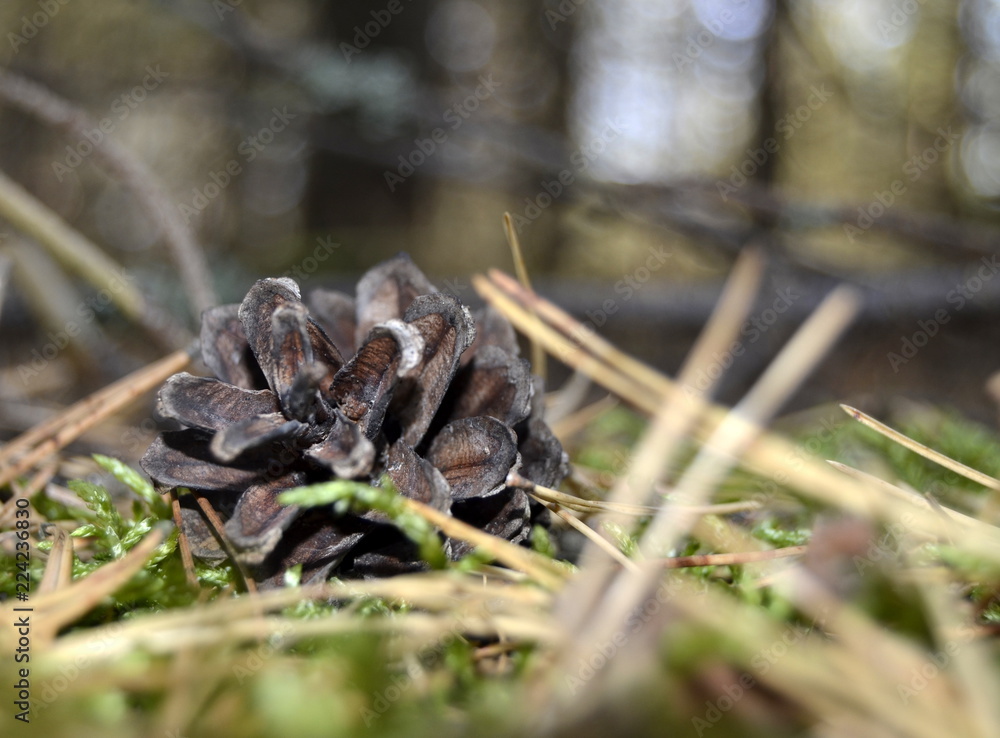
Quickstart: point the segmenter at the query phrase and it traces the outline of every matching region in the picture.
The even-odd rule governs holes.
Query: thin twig
[[[748,314],[758,287],[763,268],[763,259],[757,251],[745,251],[737,262],[709,322],[682,368],[681,374],[672,391],[664,391],[652,420],[632,455],[627,473],[619,477],[610,499],[615,504],[635,505],[649,499],[657,484],[676,457],[683,442],[709,407],[704,401],[714,382],[711,378],[711,356],[725,352]],[[606,585],[603,572],[588,573],[589,565],[595,554],[586,548],[581,556],[581,569],[586,573],[574,584],[584,598],[597,601]],[[664,384],[659,374],[633,361],[626,365],[647,378],[649,384]],[[604,356],[613,357],[616,365],[621,365],[617,350],[600,340],[588,335],[587,340],[596,345]],[[567,612],[566,616],[575,629],[584,627],[585,612]],[[606,515],[608,521],[621,525],[625,522],[618,513]],[[675,503],[670,508],[677,514],[694,516],[688,507],[682,514]],[[709,379],[707,383],[699,383],[697,375],[703,371]],[[554,314],[564,321],[567,317]],[[689,391],[677,391],[682,387]]]
[[[123,314],[145,329],[148,334],[168,349],[175,349],[189,341],[188,334],[167,315],[151,306],[141,291],[130,283],[123,268],[98,247],[64,222],[58,215],[0,171],[0,215],[20,231],[44,247],[67,269],[77,274],[98,290],[103,290]]]
[[[635,505],[598,500],[590,500],[565,493],[540,485],[513,472],[506,479],[506,485],[520,488],[528,491],[541,500],[560,505],[566,508],[585,513],[615,513],[632,516],[648,516],[661,510],[662,506]],[[678,503],[678,507],[693,515],[722,515],[754,509],[760,506],[751,500],[742,502],[689,506]]]
[[[256,582],[246,570],[225,532],[225,525],[207,498],[202,494],[191,492],[218,541],[229,557],[240,576],[248,593],[255,594],[257,590]],[[183,528],[180,535],[184,536]]]
[[[192,589],[198,589],[198,579],[194,564],[190,542],[183,531],[183,523],[179,497],[176,489],[171,489],[169,493],[173,520],[179,531],[178,544],[186,579]]]
[[[532,493],[531,496],[569,525],[587,538],[601,551],[605,553],[626,569],[637,571],[639,567],[621,551],[597,532],[572,515],[563,510],[559,504],[550,502]]]
[[[33,477],[22,486],[16,482],[12,482],[12,488],[15,494],[0,509],[0,529],[4,528],[12,522],[17,508],[18,499],[30,499],[48,484],[55,475],[58,465],[54,459],[42,465]]]
[[[56,591],[69,585],[72,579],[73,547],[73,540],[67,532],[51,524],[43,524],[42,528],[48,528],[52,544],[41,582],[35,591],[35,595],[42,595]]]
[[[107,136],[94,145],[95,157],[103,162],[107,169],[129,186],[138,203],[162,234],[176,264],[182,281],[190,299],[193,317],[197,318],[201,312],[217,303],[206,258],[189,226],[184,222],[166,194],[163,187],[147,166],[124,147]],[[0,98],[62,130],[74,138],[81,139],[96,127],[96,123],[81,109],[38,84],[7,70],[0,69]]]
[[[906,490],[880,478],[837,461],[827,460],[828,465],[853,478],[864,482],[892,497],[923,508],[937,514],[939,518],[946,519],[950,522],[959,523],[970,526],[977,526],[982,522],[973,517],[944,506],[921,495]],[[960,530],[952,525],[952,535],[961,535]]]
[[[951,536],[953,524],[926,508],[926,500],[900,500],[888,498],[872,485],[863,483],[845,484],[844,477],[817,458],[804,453],[800,446],[776,433],[764,431],[745,452],[743,463],[748,470],[768,478],[777,478],[806,497],[859,515],[893,520],[905,513],[911,514],[912,524],[927,535]],[[522,332],[538,337],[548,351],[574,368],[586,373],[596,382],[648,414],[656,414],[665,400],[681,390],[674,381],[648,367],[641,377],[633,372],[635,362],[623,364],[608,363],[596,357],[593,342],[598,338],[569,316],[567,328],[575,343],[546,323],[491,281],[477,274],[472,281],[477,291]],[[967,548],[991,560],[1000,561],[1000,536],[994,526],[971,519],[963,522],[963,539]],[[708,405],[692,434],[703,442],[714,434],[729,410],[720,406]],[[533,292],[531,298],[535,302],[548,303]],[[508,277],[517,289],[521,287]]]
[[[127,405],[141,395],[160,385],[166,378],[186,367],[192,358],[188,351],[178,351],[123,378],[74,404],[53,418],[24,433],[0,450],[0,488],[33,467],[42,460],[66,446],[92,427]]]
[[[662,567],[668,569],[713,566],[728,566],[739,565],[796,556],[804,554],[809,547],[802,545],[762,551],[752,551],[728,553],[689,555],[660,559],[656,560]]]
[[[165,539],[171,526],[168,522],[156,526],[131,550],[121,558],[104,565],[92,573],[63,587],[32,598],[32,607],[37,616],[32,622],[32,635],[39,645],[48,644],[60,630],[84,615],[99,602],[121,587],[136,573],[142,569],[155,550]],[[0,612],[5,622],[14,622],[10,606],[0,606]]]
[[[857,307],[857,298],[850,288],[840,288],[829,295],[811,317],[799,329],[740,403],[725,416],[676,485],[680,495],[696,504],[705,502],[751,444],[763,431],[763,427],[773,416],[782,402],[794,391],[847,327]],[[573,646],[564,657],[564,663],[573,663],[594,643],[604,642],[652,590],[660,570],[649,568],[638,573],[626,572],[620,573],[589,618],[580,623]],[[676,548],[684,535],[688,534],[696,518],[671,504],[659,511],[648,527],[639,543],[639,549],[646,560],[663,556],[660,552]],[[588,690],[597,689],[599,684],[588,685]]]
[[[401,501],[405,507],[416,513],[441,530],[446,535],[466,541],[489,553],[502,563],[527,574],[548,589],[559,589],[564,585],[568,572],[551,560],[519,546],[515,545],[424,504],[412,499],[403,497]]]
[[[502,219],[505,235],[511,251],[516,273],[520,282],[527,290],[532,291],[532,287],[516,227],[515,227],[510,212],[505,212]],[[547,376],[547,363],[545,350],[541,344],[532,339],[531,344],[532,359],[531,364],[533,373],[545,380]]]
[[[489,273],[490,282],[485,284],[480,280],[474,280],[473,284],[483,295],[481,288],[487,288],[487,284],[499,289],[511,300],[521,304],[529,311],[570,338],[579,346],[585,346],[587,351],[602,362],[613,366],[620,367],[647,386],[653,388],[661,388],[663,378],[660,373],[622,351],[590,329],[586,327],[560,308],[539,296],[499,270],[491,269]],[[529,332],[529,338],[535,340],[534,336]]]
[[[98,321],[78,321],[78,306],[83,304],[81,293],[71,277],[44,249],[39,249],[35,241],[17,237],[6,248],[14,266],[14,276],[19,292],[31,309],[36,319],[41,326],[63,333],[68,337],[68,347],[77,360],[84,359],[88,366],[99,366],[106,361],[102,348],[109,343]],[[104,280],[106,288],[114,286],[113,278],[109,273]],[[37,374],[26,374],[21,379],[36,378]]]

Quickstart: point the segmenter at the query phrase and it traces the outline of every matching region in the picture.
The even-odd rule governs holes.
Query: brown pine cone
[[[295,282],[286,278],[258,280],[241,304],[216,307],[202,315],[202,359],[218,380],[181,373],[169,378],[158,394],[158,412],[184,428],[159,434],[142,459],[142,467],[162,488],[187,487],[208,502],[225,522],[225,536],[243,564],[264,586],[279,586],[287,568],[301,563],[304,583],[331,576],[381,576],[422,568],[415,546],[379,514],[338,514],[330,507],[305,510],[278,504],[276,495],[289,488],[339,478],[377,483],[386,474],[400,492],[514,543],[524,542],[533,523],[548,524],[547,511],[504,481],[512,469],[541,485],[556,486],[566,474],[567,462],[561,446],[541,418],[540,388],[519,353],[512,327],[489,307],[476,320],[456,298],[436,290],[405,254],[372,268],[358,283],[356,299],[331,291],[314,291],[306,308]],[[217,561],[225,556],[197,508],[183,495],[182,525],[198,557]],[[466,542],[446,539],[445,548],[454,559],[469,552]]]

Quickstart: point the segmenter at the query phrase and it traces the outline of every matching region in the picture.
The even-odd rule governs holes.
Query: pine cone
[[[356,300],[331,290],[312,293],[308,310],[294,281],[284,278],[258,280],[240,304],[211,308],[202,316],[202,359],[218,380],[181,373],[169,378],[158,394],[157,412],[184,428],[159,434],[142,459],[142,467],[162,488],[187,487],[207,501],[225,522],[226,539],[256,580],[266,586],[280,585],[286,568],[301,563],[304,583],[337,576],[381,576],[422,568],[415,546],[378,514],[338,514],[331,508],[300,509],[278,505],[277,494],[292,487],[339,478],[377,482],[386,474],[400,492],[514,543],[524,542],[533,523],[548,524],[547,511],[504,482],[512,469],[543,486],[556,486],[566,473],[566,454],[541,417],[540,388],[519,353],[512,326],[488,307],[477,319],[453,296],[437,291],[405,254],[372,268],[358,283]],[[214,561],[225,556],[197,508],[183,496],[182,526],[197,556]],[[469,552],[463,541],[445,540],[446,551],[455,559]]]

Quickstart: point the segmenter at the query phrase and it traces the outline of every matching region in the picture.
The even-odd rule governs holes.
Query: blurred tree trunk
[[[396,116],[404,122],[395,139],[385,140],[385,131],[373,131],[359,104],[317,115],[314,123],[317,137],[325,142],[313,156],[307,206],[307,224],[313,232],[353,232],[375,228],[382,237],[387,229],[405,229],[415,216],[416,189],[411,182],[390,190],[385,173],[396,168],[390,163],[420,135],[419,111],[406,108],[410,101],[400,100]],[[403,58],[417,89],[427,89],[434,74],[434,63],[426,52],[424,36],[429,7],[422,3],[404,4],[400,14],[380,17],[387,5],[327,2],[319,16],[318,42],[324,42],[356,72],[361,65],[392,64]],[[362,243],[358,248],[347,250],[348,263],[344,267],[364,268],[371,263],[370,244]],[[405,248],[400,242],[394,250]]]
[[[523,213],[527,199],[534,200],[543,189],[541,184],[552,179],[559,171],[545,171],[508,155],[514,149],[534,150],[542,160],[558,160],[567,152],[551,150],[551,141],[567,141],[565,120],[568,92],[567,53],[571,43],[572,23],[560,23],[556,35],[539,4],[525,0],[484,0],[483,4],[497,27],[495,46],[486,66],[465,78],[451,77],[445,97],[461,101],[481,76],[497,80],[497,90],[480,110],[470,115],[477,136],[484,131],[487,139],[472,145],[485,152],[492,168],[492,186],[456,181],[441,181],[430,199],[433,221],[430,225],[430,240],[442,249],[432,259],[437,270],[454,273],[479,270],[491,265],[509,269],[511,261],[501,226],[502,212]],[[561,237],[558,214],[573,194],[565,193],[520,235],[530,270],[537,272],[550,271],[555,264]]]

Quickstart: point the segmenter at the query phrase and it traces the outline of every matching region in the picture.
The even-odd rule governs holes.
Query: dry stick
[[[172,654],[182,650],[240,644],[281,633],[282,642],[290,644],[305,638],[345,635],[372,634],[419,637],[422,643],[437,642],[455,632],[467,633],[480,638],[515,638],[522,642],[554,643],[562,636],[559,628],[546,618],[518,616],[457,616],[447,617],[416,612],[389,618],[359,618],[351,612],[339,611],[322,618],[280,617],[241,619],[204,625],[174,621],[167,627],[165,614],[153,614],[116,624],[118,628],[88,628],[62,638],[45,655],[55,663],[72,663],[83,656],[90,657],[92,664],[118,661],[138,648],[153,654]],[[190,608],[183,613],[193,620],[199,613]],[[292,604],[303,595],[294,588]],[[243,598],[254,605],[260,598]]]
[[[504,643],[496,643],[480,647],[475,650],[472,655],[473,660],[478,662],[494,658],[500,656],[504,656],[517,649],[520,645],[512,641]]]
[[[725,352],[736,337],[753,304],[764,266],[760,252],[749,250],[743,252],[735,265],[709,321],[684,363],[676,386],[685,388],[686,392],[677,391],[665,398],[632,455],[631,468],[621,476],[611,495],[611,502],[619,504],[636,504],[653,496],[655,485],[674,461],[684,440],[691,432],[706,407],[703,397],[715,382],[699,388],[697,375],[711,364],[712,357]],[[596,602],[607,587],[607,572],[590,567],[594,553],[585,548],[580,560],[581,571],[585,572],[574,584],[562,605],[561,614],[570,621],[573,629],[584,627],[584,619],[590,608],[578,608],[573,605],[581,597],[587,602]],[[627,525],[620,514],[609,514],[607,520],[619,525]]]
[[[834,634],[841,647],[837,652],[844,665],[842,673],[853,685],[853,696],[886,726],[909,721],[909,729],[895,728],[897,734],[934,736],[947,735],[972,735],[956,702],[949,698],[945,703],[935,705],[933,694],[922,691],[920,699],[907,704],[908,710],[900,710],[900,686],[906,683],[900,675],[916,673],[927,661],[927,651],[913,639],[890,631],[856,607],[847,606],[828,588],[818,582],[815,576],[803,567],[796,567],[791,571],[792,577],[783,584],[781,591],[802,613],[821,625],[824,630]],[[937,694],[948,692],[948,687],[942,684]]]
[[[961,730],[947,727],[955,716],[942,714],[933,706],[927,706],[925,693],[902,709],[898,689],[902,676],[923,664],[913,643],[859,616],[849,608],[825,610],[830,599],[815,598],[823,602],[820,608],[802,608],[820,628],[842,634],[849,641],[802,638],[780,659],[772,661],[767,669],[755,669],[755,656],[761,653],[761,644],[775,643],[788,634],[788,625],[779,623],[753,608],[746,608],[733,598],[711,590],[693,591],[679,581],[679,595],[670,599],[670,604],[684,620],[716,632],[739,648],[739,662],[772,689],[797,701],[817,717],[817,723],[843,724],[851,718],[864,720],[885,730],[884,726],[892,726],[894,735],[930,738],[943,735],[969,735]],[[891,672],[888,678],[875,678],[872,673]],[[848,729],[847,735],[858,733]]]
[[[150,533],[122,558],[106,564],[90,574],[77,580],[70,585],[32,599],[32,606],[38,617],[33,622],[32,632],[40,645],[45,645],[63,628],[81,617],[105,597],[111,594],[124,584],[143,567],[154,551],[165,539],[170,523],[160,523]],[[3,622],[14,622],[10,611],[4,613],[5,608],[0,607]]]
[[[527,290],[532,291],[532,288],[518,234],[509,212],[505,212],[502,220],[505,234],[512,253],[516,273],[521,283]],[[531,340],[532,359],[531,364],[533,372],[544,381],[547,375],[546,354],[543,346],[536,341]]]
[[[549,345],[548,350],[565,363],[569,363],[564,357],[572,357],[577,352],[590,354],[600,362],[618,368],[651,389],[660,391],[666,387],[664,376],[650,367],[618,349],[595,332],[577,321],[562,309],[525,288],[513,279],[499,270],[491,269],[489,273],[490,283],[477,276],[473,283],[477,290],[491,286],[493,295],[503,294],[508,299],[499,301],[519,304],[577,342],[578,345],[568,344],[569,348],[556,353]],[[587,350],[580,351],[580,345],[585,345]],[[574,364],[569,364],[575,368],[584,369]],[[528,337],[534,339],[530,332]]]
[[[543,500],[582,512],[590,512],[613,511],[626,515],[649,515],[658,511],[659,507],[619,504],[584,499],[543,486],[523,477],[515,472],[511,472],[505,480],[507,485],[520,488],[533,494]]]
[[[638,502],[653,495],[655,485],[675,458],[682,442],[688,435],[706,406],[704,400],[715,383],[710,380],[705,388],[698,387],[697,377],[711,367],[714,356],[725,353],[735,339],[751,308],[763,273],[764,263],[760,251],[748,250],[743,252],[734,267],[721,296],[708,322],[681,368],[676,384],[683,392],[675,392],[656,415],[633,455],[632,472],[621,479],[612,494],[612,501]]]
[[[547,628],[547,641],[555,641],[560,634],[546,615],[551,603],[551,595],[533,584],[520,585],[484,583],[481,575],[457,577],[455,571],[440,573],[435,572],[396,576],[388,579],[346,581],[264,591],[253,597],[223,598],[210,603],[158,613],[124,622],[75,632],[62,637],[47,654],[56,663],[68,663],[82,655],[89,655],[99,662],[113,660],[143,644],[155,644],[159,651],[168,653],[190,647],[193,642],[221,644],[266,636],[277,631],[287,634],[290,639],[323,632],[322,627],[305,632],[294,630],[295,620],[273,619],[262,621],[258,614],[280,609],[303,601],[376,597],[409,602],[416,608],[456,615],[456,601],[489,604],[490,612],[518,614],[533,621],[535,629]],[[364,632],[373,621],[359,619],[345,611],[319,620],[332,625],[329,633]],[[408,616],[384,619],[376,627],[382,632],[423,633],[422,628],[413,629]],[[452,616],[446,620],[426,615],[419,623],[437,623],[433,636],[453,631],[457,627]],[[460,615],[458,627],[463,627]]]
[[[752,551],[718,554],[705,554],[674,557],[656,560],[661,567],[667,569],[709,566],[724,566],[739,565],[802,555],[806,552],[808,546],[803,545],[760,551]]]
[[[1000,728],[1000,705],[995,697],[1000,691],[1000,681],[990,653],[986,649],[969,646],[973,636],[966,628],[974,619],[970,603],[951,586],[950,575],[940,569],[935,572],[928,572],[928,578],[915,578],[916,589],[921,595],[935,634],[938,653],[951,651],[950,670],[956,684],[955,693],[959,695],[964,711],[969,713],[970,720],[977,722],[982,736],[995,736]]]
[[[791,485],[807,496],[863,515],[875,515],[888,519],[898,519],[901,514],[914,513],[915,527],[925,534],[947,536],[952,533],[953,523],[942,519],[941,514],[931,511],[926,502],[921,502],[923,509],[916,508],[912,499],[899,503],[885,499],[873,485],[847,483],[821,468],[818,461],[802,457],[795,445],[774,434],[764,434],[747,450],[744,461],[751,470],[764,475],[782,474]],[[520,308],[502,292],[494,290],[493,294],[499,294],[499,309],[522,330],[541,338],[552,353],[568,357],[569,363],[591,373],[594,378],[613,391],[628,383],[627,379],[608,370],[604,365]],[[962,542],[967,549],[1000,561],[1000,543],[996,529],[970,519],[964,526]],[[656,411],[656,398],[669,397],[677,386],[662,376],[658,393],[631,392],[624,396],[651,413]],[[712,407],[696,430],[696,435],[704,440],[720,422],[723,410]],[[578,336],[581,344],[589,346],[589,336],[583,331],[570,329],[571,335]]]
[[[52,545],[41,582],[36,590],[37,596],[52,592],[69,585],[72,579],[73,547],[73,540],[66,531],[52,525]]]
[[[931,501],[925,497],[906,490],[880,478],[844,464],[833,460],[827,460],[828,465],[848,476],[863,482],[888,495],[914,506],[934,513],[949,523],[958,523],[971,526],[977,525],[982,522],[973,517]],[[961,535],[961,526],[952,524],[949,527],[949,536],[953,538]]]
[[[744,398],[725,417],[676,486],[688,502],[696,504],[705,500],[710,493],[724,478],[742,453],[761,432],[763,427],[818,363],[847,327],[857,311],[860,300],[854,289],[843,287],[834,290],[799,329]],[[673,509],[672,504],[660,512],[644,536],[641,546],[648,555],[656,547],[672,548],[694,519],[688,512]]]
[[[207,262],[189,226],[184,222],[152,172],[126,148],[118,144],[108,136],[94,146],[95,156],[104,162],[106,167],[130,187],[140,206],[160,229],[169,248],[190,299],[194,318],[217,303]],[[76,139],[83,139],[97,124],[82,110],[39,85],[11,72],[0,69],[0,97],[54,126],[59,127]]]
[[[105,288],[113,275],[122,271],[122,266],[106,255],[104,251],[70,227],[55,213],[0,171],[0,215],[22,232],[36,241],[49,251],[56,260],[69,270],[77,274],[96,288]],[[144,312],[144,300],[141,292],[124,280],[120,288],[111,293],[111,298],[121,312],[132,319],[139,319]]]
[[[856,420],[898,444],[922,456],[927,459],[992,490],[1000,490],[1000,480],[961,463],[925,445],[914,440],[863,412],[845,404],[840,404],[842,409]]]
[[[862,513],[872,513],[872,506],[868,496],[870,488],[860,485],[853,487],[844,484],[819,468],[816,462],[800,459],[795,453],[795,447],[777,436],[767,435],[757,441],[747,453],[761,473],[772,473],[776,470],[788,472],[788,479],[803,491],[818,499]],[[978,524],[974,530],[977,545],[996,556],[996,546],[991,537],[996,533]],[[722,411],[713,407],[705,423],[696,430],[703,436],[713,430]],[[550,333],[544,337],[549,348],[567,353],[566,348],[574,349],[557,335]],[[524,313],[519,313],[516,309],[507,316],[520,318],[522,329],[536,331],[539,327]],[[944,530],[923,514],[920,521],[927,529]],[[731,630],[731,618],[722,618],[720,630],[727,633]],[[686,599],[682,598],[675,601],[680,605],[690,604],[701,605],[697,598]],[[896,505],[889,508],[896,513],[911,511],[913,507]],[[806,689],[807,695],[819,698],[820,691]],[[781,669],[772,671],[776,675],[786,670],[783,662]],[[916,732],[922,735],[932,735],[934,730]],[[791,458],[802,462],[792,465],[787,464]],[[791,682],[798,683],[801,679],[795,675]],[[707,608],[705,614],[713,612],[712,608]],[[648,406],[639,401],[639,407]],[[911,727],[920,723],[914,720]],[[822,675],[818,671],[814,676]]]
[[[64,222],[59,216],[0,171],[0,215],[21,232],[45,248],[68,270],[78,275],[98,290],[105,290],[122,314],[139,325],[156,340],[173,350],[188,340],[186,332],[166,315],[150,306],[140,291],[123,278],[124,269],[98,247]]]
[[[190,361],[192,355],[187,351],[178,351],[140,369],[113,383],[106,386],[47,420],[31,428],[0,449],[0,467],[10,462],[12,458],[25,452],[31,447],[48,438],[67,426],[91,415],[125,390],[141,385],[148,389],[155,387],[172,374],[186,367]]]
[[[839,288],[828,296],[817,310],[796,333],[746,396],[722,421],[677,485],[690,500],[704,500],[723,478],[785,400],[799,385],[846,328],[856,312],[858,301],[855,291],[845,288]],[[673,548],[690,525],[692,517],[684,511],[665,509],[657,517],[644,537],[641,546],[649,555],[656,547]]]
[[[722,421],[678,482],[677,487],[687,501],[693,504],[703,503],[736,463],[739,458],[789,395],[794,391],[846,328],[857,310],[859,298],[853,289],[842,287],[833,291],[799,329],[744,398]],[[603,599],[590,621],[580,630],[572,648],[568,650],[563,665],[567,669],[586,653],[592,643],[601,643],[615,632],[654,587],[659,575],[658,568],[648,567],[639,574],[621,573],[606,591]],[[655,558],[663,550],[674,548],[689,530],[696,518],[674,504],[668,504],[652,521],[639,544],[640,550],[646,558]],[[588,684],[585,693],[598,688],[598,684]]]
[[[236,552],[224,530],[225,525],[206,497],[198,492],[192,491],[193,496],[218,540],[238,572],[248,593],[253,594],[257,593],[256,583],[246,570],[243,564],[239,559]],[[185,535],[181,529],[181,536]]]
[[[579,345],[575,345],[549,325],[543,322],[527,308],[521,305],[492,282],[479,275],[473,275],[472,285],[482,297],[511,321],[518,330],[542,342],[550,353],[568,365],[584,373],[626,401],[648,412],[654,412],[659,398],[665,396],[670,390],[670,384],[640,385],[634,377],[625,375],[622,370],[605,362]],[[506,277],[516,287],[520,286],[515,282]],[[542,300],[534,295],[535,300]]]
[[[178,351],[123,378],[74,404],[55,417],[22,434],[0,451],[0,488],[33,467],[39,462],[72,442],[89,429],[127,405],[138,397],[161,384],[167,377],[185,368],[191,360],[189,351]]]
[[[513,471],[506,479],[506,485],[525,489],[542,500],[584,513],[615,513],[631,516],[646,516],[658,512],[663,506],[644,506],[585,499],[534,483]],[[683,509],[693,514],[708,515],[721,515],[759,508],[757,502],[749,502],[726,503],[697,506],[682,505]]]
[[[97,351],[107,343],[103,331],[95,321],[74,322],[78,315],[77,309],[84,304],[80,293],[70,276],[43,250],[38,248],[35,242],[18,237],[6,248],[14,265],[14,275],[20,292],[40,325],[68,336],[68,346],[78,359],[83,357],[89,365],[101,365]]]
[[[574,517],[566,514],[559,508],[566,508],[582,512],[612,512],[625,515],[648,515],[662,509],[654,506],[634,506],[582,499],[539,485],[512,473],[506,480],[508,485],[527,490],[532,496],[590,539],[597,546],[620,561],[623,554],[600,534]],[[781,549],[745,551],[733,554],[704,554],[661,560],[665,568],[671,568],[748,563],[758,561],[764,561],[795,555],[804,551],[805,546]],[[757,508],[758,504],[754,502],[743,502],[698,506],[678,506],[686,512],[703,515],[720,515]],[[751,545],[757,541],[742,535],[738,541],[743,545]],[[729,527],[726,530],[734,540],[739,529]],[[630,564],[625,568],[634,568],[634,562],[626,559]],[[720,536],[716,532],[711,543]]]
[[[0,528],[7,526],[12,522],[17,506],[18,499],[29,499],[46,486],[55,475],[59,465],[54,459],[42,466],[36,473],[23,487],[12,481],[13,496],[0,510]]]
[[[591,528],[575,517],[563,510],[559,504],[550,502],[532,493],[531,496],[569,525],[590,540],[597,548],[605,553],[626,569],[637,571],[638,566],[621,551],[599,533]]]
[[[178,544],[186,579],[189,585],[194,589],[198,588],[198,580],[194,565],[193,556],[189,540],[183,531],[181,510],[179,498],[175,489],[171,489],[169,493],[170,497],[172,515],[176,526],[180,532],[178,539]]]
[[[752,536],[744,527],[717,516],[696,520],[691,529],[691,537],[701,542],[715,551],[726,552],[738,551],[743,552],[766,553],[772,550],[762,541]],[[764,571],[757,579],[767,578],[770,574]]]
[[[552,561],[529,550],[515,545],[410,498],[401,498],[403,505],[427,520],[447,535],[467,541],[489,553],[505,565],[527,574],[548,589],[559,589],[564,585],[568,572]]]
[[[379,580],[354,580],[263,591],[252,597],[227,598],[203,605],[166,611],[127,623],[123,629],[141,635],[178,629],[233,624],[245,619],[257,621],[260,613],[276,610],[307,600],[350,599],[361,597],[375,597],[405,601],[420,609],[452,614],[456,612],[456,601],[464,599],[480,603],[491,603],[492,612],[516,612],[529,611],[543,617],[551,601],[551,595],[532,584],[521,586],[483,582],[481,575],[458,577],[451,571],[442,576],[435,572],[405,575]],[[101,627],[86,632],[72,635],[63,640],[100,643],[105,640]]]
[[[316,599],[371,597],[408,601],[415,606],[429,610],[454,611],[456,598],[466,597],[485,602],[501,597],[504,602],[542,612],[546,611],[552,599],[551,594],[530,583],[519,586],[511,585],[509,579],[495,580],[491,577],[484,579],[481,573],[457,576],[455,571],[440,571],[405,574],[383,579],[334,582],[302,588],[302,597],[314,590]],[[496,574],[510,574],[510,569],[494,570]],[[271,594],[266,592],[261,597]]]
[[[844,477],[816,458],[803,457],[799,446],[775,433],[763,433],[746,451],[742,461],[745,468],[756,474],[767,477],[781,475],[785,483],[798,490],[800,494],[858,515],[889,519],[908,513],[926,535],[950,536],[953,532],[948,523],[910,500],[906,502],[887,500],[878,488],[862,483],[845,483]],[[644,387],[639,383],[649,380],[648,372],[643,378],[629,374],[631,366],[617,368],[608,365],[587,351],[591,346],[591,337],[582,327],[569,329],[582,345],[576,345],[520,305],[491,282],[478,275],[472,279],[478,292],[525,334],[537,337],[553,355],[590,376],[598,383],[645,412],[654,415],[662,406],[662,402],[679,390],[676,384],[665,376],[657,374],[657,381]],[[971,518],[963,527],[963,543],[966,549],[1000,562],[1000,532],[995,527]],[[695,437],[703,441],[713,433],[727,412],[725,408],[710,405],[694,430]],[[544,299],[534,294],[532,300],[544,303]]]

